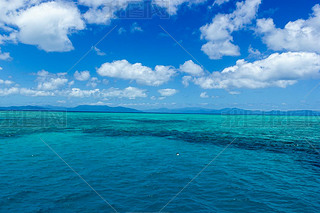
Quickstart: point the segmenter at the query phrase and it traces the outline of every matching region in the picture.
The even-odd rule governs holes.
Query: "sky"
[[[31,0],[0,0],[0,106],[47,105],[72,107],[82,104],[120,106],[141,109],[197,107],[216,109],[231,107],[268,110],[277,109],[285,110],[296,109],[319,109],[320,97],[320,2],[315,0],[181,0],[116,0],[78,0],[71,1],[61,0],[53,1]]]

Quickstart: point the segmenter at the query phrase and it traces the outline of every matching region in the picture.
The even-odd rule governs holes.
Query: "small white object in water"
[[[175,154],[178,156],[181,154],[177,153]]]

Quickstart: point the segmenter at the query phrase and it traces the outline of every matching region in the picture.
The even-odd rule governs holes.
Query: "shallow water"
[[[320,121],[318,117],[252,116],[157,114],[101,113],[31,112],[0,112],[1,127],[0,132],[0,212],[113,212],[112,208],[106,203],[49,148],[48,145],[108,202],[119,212],[212,212],[318,212],[320,207],[320,142]]]

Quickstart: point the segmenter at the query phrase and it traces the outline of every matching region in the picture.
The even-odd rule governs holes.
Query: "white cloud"
[[[109,0],[79,0],[79,4],[85,5],[89,8],[88,10],[84,15],[84,17],[88,23],[103,24],[109,24],[111,20],[111,19],[116,18],[115,13],[116,12],[123,9],[127,8],[128,4],[133,2],[131,1],[133,0],[119,0],[115,1]],[[136,3],[140,1],[141,2],[144,0],[136,0],[138,1],[133,1]]]
[[[160,96],[166,97],[175,95],[175,94],[179,91],[175,89],[171,89],[167,88],[169,89],[161,89],[157,91],[162,95]]]
[[[91,8],[83,15],[87,22],[91,24],[109,24],[111,19],[114,18],[115,18],[113,14],[116,10],[117,9],[111,10],[113,11],[108,10],[107,6],[102,8]]]
[[[38,84],[37,89],[40,90],[55,90],[64,86],[68,83],[68,79],[66,79],[65,74],[67,73],[63,73],[53,74],[48,72],[44,70],[37,72],[37,78]]]
[[[84,23],[81,18],[81,15],[77,7],[74,3],[65,1],[54,1],[32,0],[0,0],[0,29],[2,29],[2,34],[0,34],[0,44],[10,41],[15,42],[19,41],[26,44],[35,45],[48,52],[58,51],[59,52],[72,50],[73,48],[72,44],[68,37],[72,33],[75,31],[84,29]]]
[[[62,52],[69,51],[74,49],[72,44],[68,37],[72,33],[77,30],[81,30],[85,28],[85,24],[81,18],[81,15],[78,9],[73,3],[60,1],[56,2],[52,1],[50,2],[46,2],[30,7],[25,10],[20,10],[15,16],[11,18],[12,24],[18,26],[19,29],[17,33],[17,37],[20,42],[27,44],[35,45],[39,48],[48,52],[55,52],[53,51]]]
[[[261,19],[257,20],[257,27],[256,31],[263,36],[263,42],[266,43],[269,48],[275,50],[303,51],[314,52],[320,53],[320,5],[318,4],[313,7],[313,14],[306,20],[300,19],[292,22],[288,22],[283,29],[279,28],[276,28],[274,23],[272,19]]]
[[[49,78],[51,79],[47,79],[49,80],[45,82],[40,82],[38,85],[38,89],[41,90],[54,90],[59,88],[65,85],[68,81],[67,79],[63,78]]]
[[[138,88],[132,87],[128,87],[122,90],[118,88],[111,88],[102,90],[98,89],[87,90],[83,90],[79,88],[73,88],[67,91],[63,91],[59,92],[63,95],[67,95],[69,97],[75,97],[80,98],[89,97],[93,97],[114,98],[126,98],[130,99],[141,98],[147,97],[146,91]]]
[[[107,103],[100,101],[93,103],[88,103],[84,105],[88,105],[97,106],[103,106],[108,105],[111,103]]]
[[[320,78],[320,55],[315,53],[299,52],[289,52],[280,54],[276,53],[269,56],[268,58],[256,61],[251,63],[244,60],[238,60],[235,66],[226,68],[221,72],[213,72],[210,76],[195,78],[193,79],[194,83],[205,89],[210,89],[246,88],[252,89],[270,87],[280,87],[284,88],[295,83],[299,80],[314,78]]]
[[[54,92],[48,91],[34,90],[32,89],[22,88],[20,89],[20,93],[21,95],[30,96],[54,96],[55,94]]]
[[[80,71],[82,72],[76,71],[74,74],[75,79],[79,81],[85,81],[89,80],[90,76],[90,72],[88,71]]]
[[[8,80],[4,80],[0,79],[0,85],[3,84],[7,86],[8,86],[14,83],[13,81]]]
[[[202,92],[200,95],[201,98],[209,98],[209,95],[208,97],[207,92]]]
[[[96,47],[94,47],[94,49],[97,55],[102,56],[106,55],[106,53],[105,53],[98,48]]]
[[[231,0],[215,0],[214,4],[221,5],[230,1]]]
[[[54,92],[42,91],[30,89],[24,88],[12,87],[10,88],[0,89],[0,96],[20,95],[29,96],[53,96],[55,95]]]
[[[182,84],[186,87],[188,87],[190,82],[191,80],[192,82],[192,76],[184,76],[182,79]]]
[[[126,29],[122,27],[120,27],[118,31],[119,36],[120,35],[125,33],[126,31]]]
[[[1,35],[0,33],[0,44],[2,44],[6,42],[10,41],[15,43],[16,41],[16,32],[13,32],[8,35]]]
[[[229,94],[234,95],[239,95],[241,93],[238,91],[229,91]]]
[[[204,72],[201,66],[200,66],[196,64],[191,60],[188,60],[190,61],[186,61],[183,65],[180,65],[180,71],[183,72],[187,73],[194,76],[200,76],[204,74]]]
[[[139,26],[137,22],[134,22],[131,27],[131,33],[138,32],[143,32],[143,29]]]
[[[65,104],[67,102],[64,100],[58,100],[57,103],[61,104]]]
[[[73,85],[74,85],[75,81],[73,80],[69,82],[68,85],[69,87]]]
[[[228,14],[219,14],[215,16],[210,24],[203,25],[200,29],[201,33],[201,38],[207,40],[207,43],[202,46],[201,50],[208,55],[210,59],[220,59],[224,56],[236,56],[240,55],[240,51],[238,46],[233,44],[233,38],[231,34],[235,31],[242,29],[247,25],[250,24],[255,17],[258,10],[259,5],[261,4],[261,0],[247,0],[242,2],[237,2],[236,6],[236,10],[232,13]]]
[[[0,50],[0,60],[11,60],[12,59],[10,55],[10,53],[6,52],[2,52],[1,47]]]
[[[125,60],[118,60],[120,61],[115,61],[111,63],[104,63],[97,71],[98,74],[105,77],[110,77],[123,79],[128,80],[135,80],[137,83],[152,86],[158,86],[168,82],[171,78],[176,72],[171,66],[167,66],[157,65],[154,70],[139,63],[132,64]]]
[[[240,50],[238,46],[233,44],[232,45],[232,40],[224,40],[226,41],[218,42],[214,42],[210,41],[205,44],[201,47],[201,50],[208,55],[210,59],[221,59],[223,55],[224,56],[239,56],[240,54]]]
[[[11,87],[13,88],[8,88],[0,89],[0,96],[5,96],[19,94],[19,88],[15,87]]]
[[[19,0],[14,0],[10,1],[6,0],[1,0],[0,3],[0,28],[1,28],[6,31],[13,31],[13,29],[7,24],[12,24],[13,20],[12,19],[16,14],[17,10],[32,6],[33,3],[37,3],[35,1]]]
[[[261,54],[261,52],[257,49],[252,48],[251,44],[248,49],[249,56],[255,57],[256,56],[260,56]]]
[[[184,4],[188,4],[190,7],[195,4],[199,4],[204,2],[208,0],[153,0],[154,4],[158,5],[159,6],[165,8],[170,15],[174,15],[176,14],[178,10],[180,5]]]
[[[147,97],[146,91],[138,88],[132,87],[128,87],[122,90],[117,88],[112,88],[105,90],[102,91],[101,94],[104,97],[108,98],[112,97],[121,98],[126,98],[130,99],[143,98]]]
[[[79,88],[72,88],[70,91],[64,92],[63,93],[70,97],[74,97],[81,98],[88,97],[92,96],[97,95],[101,92],[100,91],[99,89],[89,90],[82,90]]]
[[[86,85],[86,86],[95,88],[98,84],[98,83],[102,82],[96,77],[92,77],[88,82]]]

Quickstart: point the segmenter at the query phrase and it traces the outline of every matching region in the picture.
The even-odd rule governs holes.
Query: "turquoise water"
[[[0,132],[0,212],[115,212],[112,208],[105,202],[75,173],[56,155],[54,151],[106,200],[119,212],[195,212],[319,212],[320,206],[320,142],[320,121],[318,117],[250,116],[159,114],[78,113],[48,112],[0,112],[1,127]]]

